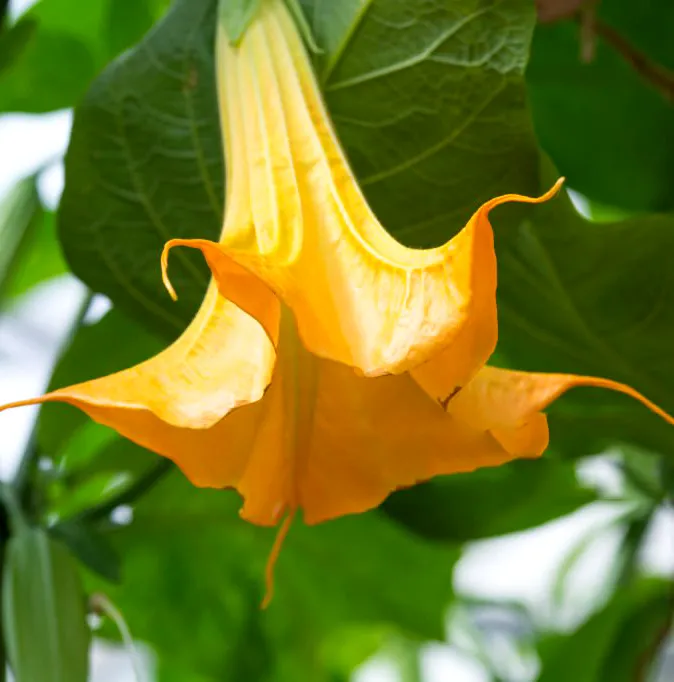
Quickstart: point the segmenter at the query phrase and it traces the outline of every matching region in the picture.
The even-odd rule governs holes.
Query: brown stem
[[[586,0],[536,0],[536,4],[539,23],[550,23],[565,19],[572,18],[579,10]]]
[[[643,78],[656,88],[668,101],[674,101],[674,72],[652,61],[644,54],[634,47],[614,29],[596,17],[594,24],[594,29],[597,35],[601,37],[619,53],[632,67]]]
[[[578,18],[580,26],[580,59],[585,63],[590,63],[594,60],[596,53],[597,31],[596,29],[597,17],[596,3],[585,3],[578,13]]]
[[[539,23],[554,23],[565,20],[578,20],[580,27],[581,59],[585,62],[591,62],[594,57],[597,36],[602,37],[607,44],[614,48],[641,77],[654,87],[669,101],[674,101],[674,71],[654,62],[646,55],[635,47],[615,29],[601,20],[597,15],[599,0],[536,0]]]

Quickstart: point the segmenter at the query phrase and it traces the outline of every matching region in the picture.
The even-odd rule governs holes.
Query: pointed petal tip
[[[168,273],[168,259],[169,253],[172,248],[180,243],[180,240],[173,239],[170,240],[164,245],[161,256],[161,263],[162,281],[165,287],[173,301],[177,301],[178,297],[176,292],[170,280]]]
[[[272,600],[274,592],[274,569],[280,553],[283,544],[294,519],[296,509],[291,509],[281,523],[268,558],[265,570],[265,581],[266,589],[264,597],[260,607],[263,610],[267,609]]]
[[[607,389],[624,394],[638,401],[669,424],[674,425],[674,417],[638,391],[630,386],[613,380],[594,377],[578,376],[574,376],[570,378],[569,387],[580,386],[589,386]]]
[[[559,192],[566,181],[566,179],[564,176],[560,176],[550,189],[543,195],[539,199],[539,201],[544,201],[555,196]]]
[[[48,400],[48,396],[41,396],[39,397],[22,400],[0,405],[0,412],[19,407],[29,406],[34,405],[38,405]]]
[[[566,178],[562,176],[546,192],[541,195],[533,197],[524,195],[514,194],[508,194],[495,197],[481,206],[478,212],[489,212],[494,208],[502,204],[512,202],[532,204],[541,204],[555,197],[559,192],[562,186],[565,182]]]

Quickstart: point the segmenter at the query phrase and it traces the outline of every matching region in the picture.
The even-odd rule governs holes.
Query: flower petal
[[[231,46],[223,26],[218,30],[218,80],[228,173],[227,208],[221,242],[221,252],[260,277],[293,310],[305,346],[316,355],[355,367],[368,376],[405,372],[445,352],[453,357],[462,356],[459,364],[441,359],[420,369],[416,379],[432,394],[442,397],[459,382],[466,382],[493,351],[496,337],[495,289],[496,270],[492,230],[487,217],[492,207],[508,201],[538,202],[549,199],[558,186],[537,200],[510,194],[485,203],[459,234],[442,247],[428,250],[407,249],[382,228],[363,197],[332,127],[304,47],[282,1],[264,2],[238,47]]]
[[[430,399],[409,375],[366,378],[357,375],[349,368],[331,361],[319,360],[315,409],[310,451],[303,462],[298,463],[299,500],[307,523],[316,523],[346,514],[362,512],[377,506],[393,491],[439,475],[471,471],[479,467],[499,465],[513,459],[513,455],[505,449],[487,432],[472,428],[446,413]]]
[[[251,317],[220,295],[216,286],[211,285],[199,312],[185,332],[174,344],[158,355],[134,367],[108,376],[54,391],[40,398],[4,406],[0,409],[26,404],[54,401],[68,402],[83,410],[93,418],[143,446],[174,460],[197,485],[219,487],[236,484],[257,426],[258,410],[246,406],[261,399],[271,379],[275,360],[275,350],[261,326]],[[231,412],[231,417],[222,421]]]
[[[547,420],[541,411],[563,393],[574,387],[591,386],[608,389],[626,394],[636,399],[667,421],[674,424],[672,417],[631,387],[611,380],[577,375],[533,373],[508,370],[486,366],[478,372],[474,378],[451,398],[446,407],[449,414],[473,428],[488,431],[512,454],[522,456],[542,454],[548,443]]]

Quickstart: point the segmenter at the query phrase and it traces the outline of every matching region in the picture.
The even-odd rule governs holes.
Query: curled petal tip
[[[280,553],[281,548],[292,523],[295,514],[295,510],[291,509],[284,519],[278,531],[267,562],[265,573],[266,591],[260,609],[265,610],[271,602],[274,591],[274,587],[273,574],[275,565]]]
[[[173,301],[177,301],[178,296],[168,276],[168,256],[172,247],[176,245],[177,240],[171,240],[165,244],[161,256],[161,260],[162,280],[164,285]]]
[[[272,599],[273,593],[273,586],[267,588],[265,595],[261,603],[260,608],[262,610],[266,610],[270,604]]]
[[[534,197],[516,194],[508,194],[495,197],[484,204],[478,211],[488,213],[494,208],[502,204],[510,202],[517,202],[529,204],[540,204],[545,202],[557,195],[565,181],[565,177],[560,177],[546,192],[541,195]]]
[[[565,182],[566,178],[562,176],[560,176],[548,191],[543,194],[543,195],[536,199],[535,203],[539,203],[550,199],[557,195],[560,190]]]
[[[44,395],[39,396],[36,398],[29,398],[25,400],[17,400],[12,403],[5,403],[4,405],[0,405],[0,412],[4,412],[6,410],[12,410],[16,407],[28,407],[32,405],[40,405],[43,403],[50,402],[53,398],[51,393],[47,393]]]
[[[30,406],[37,405],[44,401],[44,396],[40,397],[17,401],[5,404],[0,405],[0,412],[11,409],[19,407]]]

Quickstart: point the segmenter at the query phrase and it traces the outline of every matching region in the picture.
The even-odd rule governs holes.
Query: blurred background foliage
[[[153,661],[158,682],[347,682],[372,655],[386,659],[400,682],[425,682],[421,653],[432,642],[444,642],[478,664],[484,680],[496,682],[663,682],[674,678],[666,655],[674,609],[674,577],[648,574],[642,554],[655,518],[670,506],[674,487],[674,431],[633,401],[587,389],[566,396],[550,410],[551,448],[541,459],[439,479],[393,494],[379,510],[310,528],[295,524],[278,564],[276,597],[269,611],[260,611],[263,566],[273,535],[239,520],[235,493],[196,490],[168,465],[66,406],[43,408],[12,484],[4,490],[6,509],[18,503],[31,523],[49,534],[31,540],[62,557],[48,580],[54,594],[106,595],[89,602],[97,639],[120,640],[120,614]],[[674,7],[669,0],[427,0],[300,0],[321,51],[314,60],[331,114],[364,191],[381,220],[399,240],[414,246],[436,245],[454,234],[483,200],[505,192],[538,193],[562,173],[575,193],[539,207],[506,207],[494,213],[499,261],[499,344],[495,358],[501,366],[600,375],[628,383],[674,413],[674,177]],[[58,276],[71,271],[89,288],[50,380],[54,388],[114,371],[150,356],[181,332],[199,303],[208,277],[201,261],[182,251],[171,267],[180,302],[170,303],[157,269],[162,245],[170,237],[216,237],[223,209],[223,170],[214,86],[213,43],[216,0],[40,0],[18,17],[0,0],[0,113],[39,113],[75,108],[63,196],[56,212],[42,205],[36,186],[41,170],[19,181],[0,203],[0,315]],[[454,566],[471,543],[540,526],[602,501],[618,510],[608,524],[618,538],[595,596],[565,618],[563,604],[573,603],[573,576],[607,527],[589,532],[573,547],[553,578],[552,612],[546,619],[520,603],[470,599],[451,588]],[[617,489],[593,484],[581,473],[602,452],[622,483]],[[5,617],[5,638],[22,628],[38,643],[36,622],[16,614]],[[113,306],[101,319],[91,322],[93,294],[108,296]],[[63,633],[80,611],[56,609],[53,627]],[[28,599],[24,611],[44,607]],[[51,682],[25,676],[17,682]],[[89,646],[84,635],[73,646]]]

